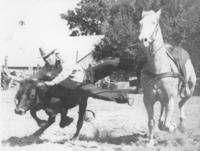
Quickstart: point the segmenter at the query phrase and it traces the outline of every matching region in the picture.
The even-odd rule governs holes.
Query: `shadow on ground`
[[[35,143],[36,144],[40,144],[44,142],[47,142],[47,140],[43,139],[40,138],[32,135],[28,136],[20,137],[11,137],[6,140],[4,140],[2,141],[2,145],[18,146],[23,146],[30,145]]]
[[[101,143],[106,143],[118,145],[121,144],[128,144],[137,143],[139,141],[146,141],[147,139],[147,135],[143,133],[135,133],[131,135],[119,136],[113,136],[107,135],[103,136],[99,136],[98,133],[93,137],[82,136],[81,135],[79,139],[85,141],[95,141]]]

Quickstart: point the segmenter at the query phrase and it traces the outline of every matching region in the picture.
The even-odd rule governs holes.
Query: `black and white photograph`
[[[200,0],[194,0],[0,0],[0,64],[1,78],[0,99],[0,151],[7,151],[142,151],[200,151],[200,145],[200,9]]]

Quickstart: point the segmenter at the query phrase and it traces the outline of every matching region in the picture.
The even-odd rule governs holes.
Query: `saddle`
[[[185,50],[179,47],[175,47],[169,46],[171,47],[167,47],[167,54],[172,61],[174,62],[177,67],[181,77],[181,82],[179,84],[179,92],[182,97],[183,97],[187,96],[186,91],[186,86],[187,82],[186,77],[186,69],[185,65],[188,59],[190,59],[190,57],[189,53]]]
[[[167,48],[167,54],[172,61],[174,62],[178,69],[178,70],[182,77],[184,77],[184,80],[186,75],[185,74],[186,72],[185,65],[188,59],[190,59],[190,55],[189,54],[186,50],[179,47],[176,47],[169,46],[165,47]]]

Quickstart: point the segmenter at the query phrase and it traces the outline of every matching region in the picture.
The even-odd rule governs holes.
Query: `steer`
[[[63,127],[70,124],[74,120],[66,117],[68,109],[72,108],[79,105],[79,115],[78,119],[76,132],[72,138],[73,139],[77,139],[81,128],[82,128],[84,115],[86,110],[88,97],[93,97],[98,99],[102,99],[108,101],[115,101],[118,103],[127,103],[126,92],[107,90],[99,90],[92,94],[87,91],[80,89],[73,90],[64,88],[63,86],[59,85],[52,86],[40,85],[40,82],[35,81],[30,79],[26,79],[20,82],[20,86],[15,97],[15,101],[16,105],[15,112],[21,115],[25,114],[29,109],[31,114],[34,119],[35,119],[37,123],[41,128],[32,135],[37,136],[42,134],[44,130],[46,130],[49,126],[55,122],[55,118],[57,113],[61,113],[61,119],[60,126]],[[45,110],[49,117],[47,121],[42,120],[37,117],[36,112],[41,109]]]
[[[82,92],[73,91],[62,87],[62,86],[58,85],[49,87],[49,86],[44,85],[42,86],[38,86],[38,82],[37,82],[33,80],[27,79],[20,82],[20,86],[15,98],[16,105],[15,112],[18,114],[22,115],[26,113],[26,112],[30,110],[30,112],[33,117],[41,128],[33,134],[36,136],[38,136],[42,134],[44,130],[48,128],[49,126],[55,122],[55,118],[57,113],[61,113],[61,119],[60,126],[63,127],[71,123],[72,121],[73,120],[66,121],[65,119],[68,109],[75,107],[77,105],[79,105],[79,116],[77,124],[77,128],[76,132],[73,137],[73,139],[76,139],[82,127],[83,123],[83,119],[85,112],[86,109],[88,96],[86,95]],[[41,109],[44,109],[49,117],[47,121],[41,120],[37,117],[36,112]],[[55,92],[56,95],[56,91],[64,95],[57,96],[53,94],[51,96],[47,96],[45,95],[49,92]]]

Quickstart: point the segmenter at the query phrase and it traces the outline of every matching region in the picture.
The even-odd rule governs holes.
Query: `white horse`
[[[159,23],[160,13],[161,15],[161,10],[156,12],[152,11],[143,11],[142,16],[140,23],[140,33],[139,38],[143,43],[147,57],[147,63],[142,72],[141,81],[144,93],[143,101],[147,111],[148,115],[148,120],[149,136],[150,142],[153,142],[153,136],[155,124],[154,115],[154,102],[159,101],[161,105],[161,109],[160,116],[158,124],[159,129],[171,132],[176,128],[175,124],[171,123],[171,119],[173,111],[174,105],[174,101],[175,97],[180,96],[180,83],[184,83],[183,96],[181,94],[181,101],[179,102],[180,116],[180,125],[183,126],[185,117],[184,109],[184,105],[187,100],[192,96],[195,86],[196,82],[196,75],[193,66],[189,57],[186,59],[184,66],[184,77],[181,78],[177,67],[174,62],[169,56],[168,49],[173,49],[172,45],[166,45],[164,42]],[[177,47],[175,48],[181,50],[182,52],[186,52],[184,49]],[[165,116],[163,113],[165,110]]]

